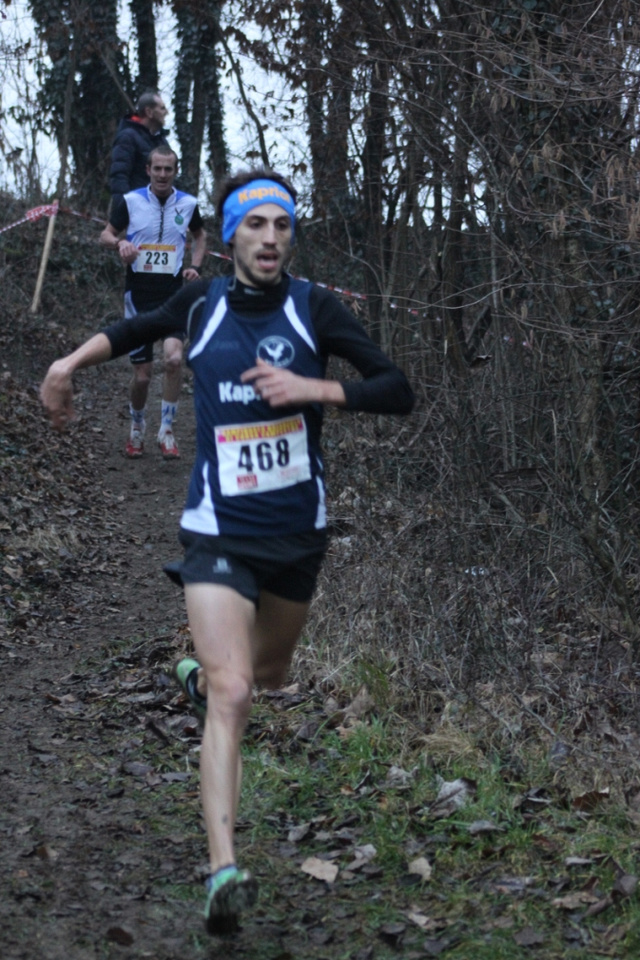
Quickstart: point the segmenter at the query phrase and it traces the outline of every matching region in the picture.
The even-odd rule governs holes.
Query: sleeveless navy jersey
[[[180,526],[203,534],[244,536],[283,535],[326,527],[323,467],[320,446],[322,407],[318,405],[274,410],[257,396],[252,385],[241,383],[241,373],[254,366],[258,357],[305,377],[324,378],[327,359],[320,355],[309,310],[310,282],[291,279],[285,302],[271,313],[249,317],[234,314],[227,299],[227,278],[212,281],[196,331],[189,331],[191,346],[187,358],[194,375],[194,397],[197,427],[197,457]]]
[[[242,536],[283,535],[323,528],[326,524],[320,436],[323,406],[315,403],[300,409],[273,409],[258,397],[250,384],[241,384],[241,374],[255,365],[257,356],[307,377],[324,378],[328,356],[344,358],[360,375],[360,379],[341,380],[346,410],[405,415],[414,407],[414,394],[404,373],[373,343],[355,317],[329,292],[314,284],[285,275],[276,287],[260,290],[240,286],[235,279],[195,280],[158,308],[115,323],[104,330],[115,358],[145,343],[176,334],[186,334],[191,344],[187,359],[195,374],[194,399],[197,427],[197,456],[181,526],[196,532]]]

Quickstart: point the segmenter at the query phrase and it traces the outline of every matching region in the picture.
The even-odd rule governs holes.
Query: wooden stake
[[[33,315],[38,312],[43,283],[52,244],[55,225],[55,221],[57,216],[57,206],[58,202],[56,198],[53,202],[55,212],[50,216],[38,275],[33,299],[30,310]]]

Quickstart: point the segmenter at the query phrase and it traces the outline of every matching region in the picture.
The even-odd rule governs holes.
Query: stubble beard
[[[236,267],[240,267],[244,276],[250,285],[259,288],[268,288],[277,285],[280,281],[282,277],[283,267],[281,261],[277,273],[273,279],[269,279],[257,276],[248,264],[242,260],[239,260],[235,255],[235,261]]]

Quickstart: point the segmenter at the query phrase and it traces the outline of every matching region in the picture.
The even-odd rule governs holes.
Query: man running
[[[192,283],[164,305],[147,314],[115,324],[51,366],[41,388],[41,397],[55,427],[61,430],[72,417],[72,374],[122,354],[142,341],[181,331],[189,337],[188,361],[193,371],[197,434],[197,452],[181,526],[184,560],[165,569],[184,586],[190,628],[198,659],[179,663],[176,675],[198,709],[207,709],[200,759],[201,794],[209,845],[210,871],[206,886],[205,919],[210,933],[232,928],[240,911],[254,903],[257,893],[256,879],[235,864],[234,833],[241,779],[240,743],[250,711],[254,683],[275,689],[284,683],[295,646],[303,628],[326,545],[324,472],[320,446],[323,406],[378,413],[409,414],[414,395],[405,376],[369,338],[352,314],[328,291],[284,272],[294,239],[296,193],[290,183],[274,171],[261,169],[230,176],[222,185],[216,205],[235,266],[233,276]],[[340,382],[324,378],[330,354],[349,360],[361,378]]]
[[[129,192],[113,204],[108,225],[100,235],[100,243],[109,249],[116,250],[122,262],[127,265],[125,289],[125,316],[134,317],[141,312],[151,310],[167,300],[187,281],[198,279],[206,250],[206,234],[195,197],[175,189],[173,184],[177,171],[177,155],[168,146],[162,145],[150,152],[147,167],[150,185]],[[160,420],[157,442],[164,459],[177,459],[180,454],[172,431],[182,383],[182,338],[171,334],[165,338],[163,346],[164,373]],[[133,372],[130,389],[130,432],[125,448],[125,457],[137,458],[143,455],[146,424],[146,404],[153,367],[153,339],[130,353]],[[182,269],[188,230],[193,238],[190,267]]]

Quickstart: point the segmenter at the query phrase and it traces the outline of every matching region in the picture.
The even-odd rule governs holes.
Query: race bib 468
[[[221,426],[215,428],[215,436],[221,492],[227,496],[257,493],[285,488],[310,479],[311,473],[308,453],[306,424],[301,414],[275,421]]]

